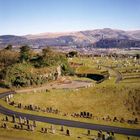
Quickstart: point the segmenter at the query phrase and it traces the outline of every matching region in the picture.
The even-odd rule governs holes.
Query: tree
[[[69,57],[74,57],[78,55],[78,52],[76,51],[71,51],[66,55]]]
[[[20,50],[20,61],[22,62],[29,61],[31,57],[30,48],[28,45],[25,45],[21,47]]]
[[[52,53],[53,53],[50,47],[49,47],[42,49],[42,53],[43,57],[47,57],[46,56],[51,54]]]
[[[12,50],[12,45],[11,44],[7,45],[8,46],[4,49],[7,50]]]
[[[19,57],[19,53],[15,51],[4,49],[0,51],[0,68],[4,68],[17,62]]]
[[[0,67],[0,78],[4,80],[3,85],[7,87],[22,87],[34,85],[40,85],[56,78],[57,76],[57,68],[60,67],[61,67],[62,76],[63,75],[70,75],[74,74],[74,73],[73,69],[69,66],[68,60],[66,57],[66,55],[62,54],[61,53],[52,51],[50,48],[44,49],[43,49],[41,54],[34,53],[31,51],[29,46],[25,45],[20,48],[20,53],[16,51],[12,51],[4,49],[5,50],[0,51],[0,65],[3,64],[6,66]],[[47,78],[41,76],[45,74],[43,73],[51,73]],[[19,54],[15,57],[14,53],[18,53]],[[47,66],[49,70],[46,70]],[[52,74],[51,72],[50,70],[52,70]]]
[[[34,60],[34,65],[37,67],[41,67],[54,66],[58,66],[62,64],[62,62],[63,64],[65,60],[66,62],[66,56],[58,52],[55,52],[49,48],[46,48],[42,50],[42,54],[36,57],[36,60]]]
[[[140,54],[136,54],[136,58],[139,59],[140,59]]]
[[[9,87],[16,86],[14,87],[26,86],[30,86],[30,82],[31,78],[35,76],[32,76],[31,69],[33,68],[32,65],[31,65],[27,63],[18,63],[16,64],[15,64],[11,66],[10,66],[3,70],[3,78],[5,81],[5,85]]]

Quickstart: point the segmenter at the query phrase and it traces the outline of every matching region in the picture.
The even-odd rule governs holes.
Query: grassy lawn
[[[110,125],[122,127],[133,128],[140,128],[140,124],[132,124],[115,122],[111,122],[102,120],[103,117],[107,117],[109,115],[111,118],[116,117],[120,119],[122,116],[125,120],[138,118],[140,121],[140,112],[139,108],[140,104],[140,97],[138,91],[140,91],[140,85],[139,87],[140,78],[132,78],[136,75],[139,75],[139,73],[131,72],[133,73],[127,73],[127,72],[122,75],[127,76],[132,76],[130,79],[125,79],[121,81],[117,84],[115,84],[115,78],[116,80],[115,74],[111,71],[111,78],[99,84],[95,84],[95,86],[86,88],[78,89],[52,89],[48,92],[41,92],[31,93],[33,92],[28,93],[16,94],[13,99],[16,103],[22,103],[22,105],[36,105],[42,108],[51,107],[60,111],[60,114],[47,113],[31,111],[23,109],[19,109],[9,105],[1,99],[0,104],[8,108],[16,111],[38,115],[45,116],[60,118],[79,121],[95,123],[100,124]],[[51,140],[70,140],[79,139],[76,137],[80,136],[83,139],[90,139],[94,137],[97,133],[96,131],[92,131],[92,136],[87,136],[85,135],[87,131],[82,129],[70,128],[72,135],[70,138],[61,133],[58,129],[60,129],[60,126],[56,126],[58,130],[55,135],[51,134],[52,133],[44,134],[40,133],[39,131],[42,126],[50,127],[50,124],[42,123],[38,123],[38,128],[35,132],[31,132],[24,130],[21,131],[10,128],[7,130],[0,128],[0,140],[14,140],[19,139],[28,140],[42,140],[46,139]],[[121,64],[126,63],[126,60],[115,60],[111,59],[95,58],[96,59],[88,58],[73,58],[68,61],[77,63],[83,63],[83,65],[76,68],[76,73],[100,73],[106,70],[105,68],[98,69],[98,65],[110,66],[114,66],[114,69],[122,72],[128,68],[121,66],[123,67],[116,67],[116,64]],[[73,113],[79,113],[84,111],[89,112],[93,114],[94,118],[90,119],[82,118],[75,118],[70,115]],[[130,59],[128,59],[130,65],[127,70],[136,68],[133,65],[133,61]],[[116,135],[118,140],[127,140],[127,137],[122,135]],[[83,78],[71,77],[71,79],[76,80],[88,80],[87,78]],[[7,90],[0,88],[0,93]],[[131,140],[137,140],[134,136]],[[138,69],[140,68],[138,65],[137,68]],[[65,113],[68,116],[64,116]]]
[[[0,88],[0,93],[2,93],[8,91],[8,89],[4,88]]]
[[[84,89],[74,90],[51,90],[50,92],[36,93],[30,93],[16,94],[13,99],[16,102],[21,103],[24,105],[29,105],[30,103],[34,105],[37,105],[41,107],[52,107],[58,109],[63,112],[66,113],[70,113],[83,111],[87,111],[91,112],[96,116],[104,116],[108,115],[121,117],[122,115],[125,118],[133,117],[124,105],[124,101],[122,99],[128,98],[127,97],[130,90],[132,91],[137,87],[138,90],[139,88],[137,84],[137,86],[132,84],[131,89],[130,88],[128,89],[129,86],[124,86],[123,83],[116,86],[117,85],[112,86],[114,85],[107,84],[107,80],[105,85],[104,83],[103,83],[94,87]]]
[[[108,115],[113,118],[115,115],[118,119],[122,117],[126,119],[131,119],[137,117],[139,118],[138,114],[134,116],[127,108],[124,104],[125,99],[129,98],[129,90],[133,93],[135,89],[139,89],[139,84],[133,83],[132,84],[131,89],[129,85],[127,87],[126,83],[121,83],[116,85],[113,78],[111,79],[106,81],[100,84],[96,84],[95,87],[93,87],[82,89],[77,90],[71,89],[64,89],[66,90],[60,89],[54,89],[47,92],[28,93],[16,94],[13,99],[16,103],[22,103],[22,105],[30,105],[28,104],[37,105],[41,107],[41,108],[52,107],[52,108],[60,110],[60,114],[56,115],[51,113],[47,113],[31,111],[16,108],[12,106],[7,105],[4,101],[1,100],[0,103],[9,108],[13,110],[16,110],[22,112],[53,117],[74,120],[103,124],[123,127],[134,128],[140,128],[140,125],[132,125],[125,123],[114,122],[104,121],[103,122],[102,117],[106,117]],[[82,111],[86,111],[91,113],[95,116],[97,116],[97,118],[91,119],[79,118],[75,118],[70,115],[73,113],[79,113]],[[64,112],[69,114],[67,116],[63,116]]]
[[[56,131],[56,133],[54,134],[52,134],[50,129],[51,125],[52,124],[37,122],[37,126],[34,131],[27,131],[26,128],[27,126],[22,127],[25,129],[21,130],[15,129],[13,128],[14,124],[12,122],[11,124],[11,119],[9,116],[9,122],[6,122],[8,127],[8,129],[0,128],[0,140],[34,140],[75,140],[80,138],[78,138],[79,136],[82,140],[86,140],[96,138],[97,134],[97,131],[92,130],[90,136],[87,135],[87,130],[85,129],[74,128],[68,127],[64,127],[64,132],[60,131],[61,126],[57,126],[55,125],[54,127]],[[116,140],[127,140],[127,136],[123,135],[115,134],[115,136]],[[44,128],[48,128],[48,133],[41,133],[40,131],[42,127]],[[0,113],[0,125],[3,124],[2,118],[6,117]],[[66,136],[66,129],[69,129],[70,131],[71,136]],[[139,140],[140,138],[136,137],[129,136],[133,140]],[[18,123],[18,120],[15,121]],[[30,123],[32,124],[32,120]],[[107,133],[102,132],[105,134]]]
[[[118,126],[136,128],[140,128],[140,125],[131,125],[126,123],[108,122],[102,120],[103,117],[107,117],[109,115],[111,118],[116,117],[120,119],[122,117],[127,120],[128,119],[134,119],[136,118],[140,119],[140,115],[137,112],[133,113],[136,110],[129,109],[128,111],[128,106],[124,104],[127,100],[131,101],[131,97],[134,95],[138,96],[137,98],[137,102],[133,102],[133,106],[138,106],[139,100],[140,100],[138,94],[135,94],[136,90],[140,90],[139,83],[139,79],[128,79],[124,80],[117,84],[115,84],[115,80],[116,78],[112,71],[111,75],[111,79],[106,80],[103,82],[92,87],[87,88],[83,89],[53,89],[49,91],[51,92],[46,92],[28,93],[16,94],[13,99],[16,103],[22,103],[22,105],[30,105],[28,104],[36,105],[42,108],[51,107],[60,111],[60,115],[57,115],[50,113],[37,112],[20,109],[15,108],[6,104],[2,101],[0,101],[3,104],[7,107],[15,110],[22,111],[27,113],[28,112],[35,114],[48,116],[53,117],[69,119],[95,123]],[[74,58],[69,62],[74,62],[83,63],[83,67],[88,67],[89,72],[92,69],[96,71],[97,64],[97,60],[98,62],[102,61],[103,65],[111,65],[115,62],[113,60],[109,59],[106,60],[101,58],[92,59],[90,58]],[[70,117],[72,113],[79,113],[84,111],[89,112],[96,116],[98,116],[93,119],[77,118]],[[73,77],[70,79],[87,80],[87,78],[81,78]],[[62,115],[66,113],[69,115],[65,116]],[[129,98],[130,94],[131,91],[132,96],[130,97]],[[84,69],[82,69],[83,73]],[[130,85],[129,83],[131,83],[131,87]],[[86,69],[85,70],[87,73]]]

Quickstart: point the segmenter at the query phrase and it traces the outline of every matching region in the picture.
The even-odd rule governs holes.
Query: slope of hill
[[[22,45],[27,44],[33,46],[33,45],[38,46],[48,46],[46,45],[53,46],[69,46],[73,45],[80,46],[88,46],[105,48],[112,47],[117,47],[121,48],[130,47],[140,47],[140,30],[132,31],[114,30],[109,28],[106,28],[102,29],[91,30],[75,32],[53,33],[44,33],[33,35],[20,36],[8,35],[0,36],[0,45],[12,44],[17,46],[18,45]]]

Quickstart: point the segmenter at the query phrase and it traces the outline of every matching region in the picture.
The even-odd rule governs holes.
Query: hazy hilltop
[[[105,28],[104,29],[100,29],[83,31],[74,32],[52,33],[43,33],[32,35],[18,36],[10,35],[6,35],[0,36],[0,45],[12,44],[13,45],[19,45],[28,44],[32,46],[34,45],[37,46],[47,46],[45,45],[54,46],[69,46],[73,45],[80,46],[87,46],[96,47],[107,48],[116,47],[120,48],[131,47],[140,47],[140,30],[132,31],[114,30],[115,29]]]

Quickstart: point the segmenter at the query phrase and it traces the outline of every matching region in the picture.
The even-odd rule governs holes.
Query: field
[[[30,103],[33,105],[37,105],[41,107],[51,107],[56,108],[64,113],[68,113],[70,114],[76,112],[85,111],[92,112],[95,116],[102,117],[106,117],[107,115],[119,117],[123,117],[127,119],[135,118],[136,117],[140,118],[139,114],[133,115],[133,111],[132,113],[125,105],[125,101],[129,100],[129,96],[137,96],[137,94],[139,94],[135,92],[140,90],[139,84],[140,78],[133,78],[133,77],[129,79],[126,78],[118,83],[118,84],[115,83],[116,75],[115,75],[111,73],[110,79],[108,79],[103,82],[99,84],[94,84],[94,81],[92,87],[90,87],[82,89],[53,89],[48,92],[42,92],[23,94],[19,94],[15,95],[13,99],[16,102],[24,104],[22,105],[27,105]],[[89,69],[90,73],[92,69],[98,73],[104,70],[106,68],[98,70],[97,68],[97,64],[95,64],[95,60],[94,60],[92,65],[92,59],[84,59],[76,60],[79,58],[75,58],[72,62],[78,61],[80,64],[80,61],[85,64],[81,67],[78,67],[78,72],[85,72],[83,69],[86,67],[86,73]],[[112,65],[113,65],[113,61],[110,60],[105,63],[105,66]],[[131,76],[136,75],[140,76],[140,73],[128,73],[127,75]],[[98,61],[101,61],[101,58],[98,58]],[[123,69],[124,71],[124,68],[121,69],[120,67],[120,71]],[[129,83],[129,82],[131,82],[131,87]],[[126,75],[127,74],[122,74],[122,75]],[[23,100],[24,97],[24,102]],[[138,102],[137,100],[136,103]]]
[[[140,122],[137,124],[128,124],[126,120],[134,120],[136,119],[140,120],[140,95],[139,97],[140,92],[140,88],[139,84],[140,80],[140,70],[139,61],[131,58],[124,59],[120,58],[96,57],[97,58],[73,58],[68,61],[74,66],[74,67],[77,74],[87,73],[104,74],[107,70],[109,73],[109,78],[98,84],[94,81],[90,79],[84,78],[82,77],[80,78],[76,76],[70,77],[64,77],[71,80],[90,81],[93,85],[85,88],[75,88],[77,89],[67,88],[63,89],[57,88],[52,88],[48,90],[42,91],[44,90],[37,90],[34,93],[34,89],[30,88],[31,90],[30,92],[26,92],[15,94],[11,101],[14,101],[16,103],[14,107],[7,104],[4,100],[1,100],[0,103],[9,108],[15,110],[32,114],[36,114],[45,116],[49,116],[59,118],[63,118],[72,120],[76,120],[86,122],[90,122],[100,124],[110,125],[131,128],[140,128]],[[70,139],[75,139],[79,135],[87,131],[85,130],[70,128],[73,133],[72,137],[63,136],[59,134],[55,135],[55,136],[51,134],[47,134],[47,137],[43,135],[37,131],[37,133],[33,132],[26,132],[25,130],[25,134],[32,133],[29,137],[27,136],[23,137],[24,131],[21,132],[13,130],[13,138],[16,132],[18,137],[22,136],[23,139],[33,139],[37,137],[41,140],[47,138],[53,140],[61,139],[65,140]],[[38,106],[43,110],[47,108],[51,108],[60,112],[56,114],[40,111],[38,112],[25,109],[24,107],[29,105]],[[91,118],[75,117],[71,116],[75,113],[80,114],[80,112],[87,112],[92,113],[93,117]],[[127,139],[127,136],[117,135],[117,140],[123,140]],[[113,122],[113,118],[115,117],[119,120],[124,119],[125,121],[124,123],[120,123],[120,121]],[[4,137],[3,134],[7,135],[7,140],[9,139],[7,133],[9,130],[5,131],[4,132],[2,128],[3,133],[0,137]],[[121,75],[121,80],[116,83],[118,76],[118,71]],[[22,104],[22,108],[20,109],[16,107],[20,103]],[[83,134],[82,139],[90,139]],[[111,117],[111,121],[108,121],[105,119],[109,116],[110,119]],[[39,123],[41,125],[45,125],[47,124]],[[47,89],[47,85],[43,85],[46,87]],[[2,88],[0,90],[2,93]],[[96,131],[92,133],[97,133]],[[69,86],[69,83],[66,84]],[[135,140],[135,138],[131,139]]]
[[[114,82],[113,78],[112,81],[108,80],[107,82],[106,80],[106,84],[102,83],[99,86],[99,84],[94,87],[87,88],[85,89],[73,90],[67,89],[63,90],[59,89],[55,89],[48,92],[27,93],[23,93],[15,95],[13,99],[16,103],[20,103],[24,106],[25,105],[33,104],[31,105],[37,105],[43,109],[50,107],[60,110],[60,115],[57,115],[49,113],[45,113],[46,116],[49,115],[56,117],[63,117],[63,114],[67,114],[67,119],[78,119],[76,118],[71,118],[71,114],[75,113],[79,113],[83,111],[91,112],[94,116],[97,116],[93,119],[82,119],[82,121],[88,121],[96,123],[99,123],[110,124],[110,122],[102,121],[103,116],[104,118],[108,116],[108,115],[112,118],[116,116],[116,117],[120,119],[123,116],[124,119],[134,119],[135,117],[139,117],[139,115],[133,115],[133,112],[130,112],[124,104],[125,103],[125,99],[129,99],[129,91],[130,89],[128,84],[128,86],[124,86],[124,84],[122,84],[116,88],[115,84],[114,86],[113,86],[109,84]],[[139,125],[131,125],[125,124],[128,128],[129,127],[139,127]],[[136,84],[132,84],[131,88],[132,92],[136,87]],[[124,125],[124,124],[118,123],[112,123],[111,121],[111,124],[116,125]],[[102,86],[102,91],[101,89]],[[24,102],[23,100],[24,97]],[[22,110],[25,111],[27,110]]]

